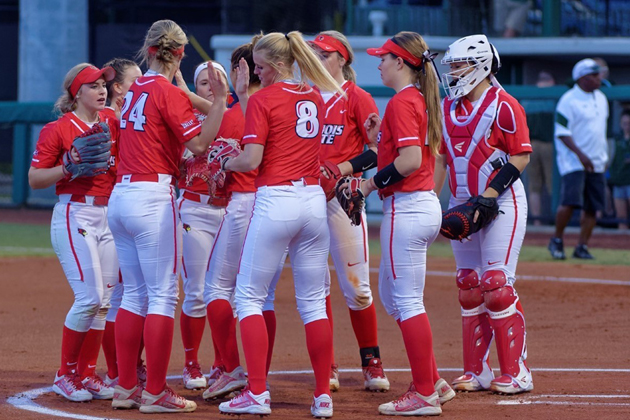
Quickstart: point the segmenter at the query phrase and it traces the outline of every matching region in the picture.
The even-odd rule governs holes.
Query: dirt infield
[[[526,277],[516,283],[522,300],[528,325],[529,366],[534,369],[534,391],[523,396],[507,397],[486,393],[460,394],[444,407],[443,418],[481,420],[505,418],[524,419],[628,419],[630,411],[630,320],[630,287],[627,267],[564,265],[560,267],[552,263],[521,263],[518,274]],[[7,398],[22,392],[51,386],[59,362],[61,331],[65,315],[72,302],[72,295],[56,258],[0,258],[2,293],[0,297],[0,320],[3,331],[0,341],[0,418],[47,419],[52,415],[20,410],[7,403]],[[374,272],[371,277],[379,321],[379,336],[383,361],[392,385],[390,393],[371,394],[363,391],[358,351],[347,312],[338,287],[334,286],[332,299],[335,322],[335,354],[341,369],[355,369],[341,374],[341,390],[333,395],[335,416],[346,420],[378,418],[377,405],[403,394],[411,380],[409,371],[391,371],[408,367],[400,332],[395,322],[384,313],[377,295],[377,276]],[[459,305],[452,275],[454,268],[453,260],[432,258],[429,262],[425,301],[433,329],[435,352],[442,376],[450,381],[459,374],[461,363],[461,339]],[[276,305],[278,328],[272,371],[296,371],[310,369],[302,324],[296,311],[290,269],[286,268],[278,288]],[[309,411],[313,381],[312,374],[285,373],[270,375],[273,419],[311,419]],[[113,411],[108,402],[70,403],[48,391],[33,401],[42,407],[95,418],[149,419],[136,411]],[[178,377],[168,382],[178,391],[197,402],[200,408],[194,413],[184,415],[186,419],[228,419],[218,413],[217,403],[204,403],[200,392],[185,391]],[[170,375],[181,375],[183,352],[177,324],[170,369]],[[624,285],[536,280],[536,276],[622,280]],[[200,357],[206,371],[213,357],[207,329]],[[27,397],[12,401],[31,407]],[[182,416],[155,415],[150,418],[178,418]],[[498,366],[494,352],[490,356],[494,367]],[[103,373],[104,360],[101,354],[99,369]],[[373,257],[371,267],[376,267],[379,261]]]

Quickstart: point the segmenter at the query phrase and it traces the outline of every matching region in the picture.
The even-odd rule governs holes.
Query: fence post
[[[13,132],[13,176],[12,201],[14,205],[19,206],[25,204],[27,198],[28,188],[28,176],[29,150],[28,132],[29,124],[15,124]]]
[[[543,2],[543,36],[559,36],[560,34],[561,4],[560,0],[547,0]]]

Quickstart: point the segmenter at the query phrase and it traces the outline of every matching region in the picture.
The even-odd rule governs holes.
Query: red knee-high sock
[[[428,318],[428,316],[424,313],[401,322],[400,324],[405,345],[411,369],[413,381],[417,391],[422,395],[429,396],[435,392],[433,378],[433,361],[432,334]]]
[[[198,352],[203,335],[206,320],[205,317],[191,317],[187,315],[182,310],[180,321],[181,334],[185,352],[185,361],[186,365],[198,362]]]
[[[86,335],[82,345],[78,363],[79,371],[82,378],[95,375],[96,366],[104,332],[104,330],[100,330],[90,329]]]
[[[82,345],[87,333],[88,332],[81,332],[69,329],[64,324],[62,337],[61,360],[61,365],[59,371],[59,375],[64,375],[72,371],[79,372],[78,367],[78,361]]]
[[[325,298],[326,306],[326,312],[328,319],[330,327],[331,332],[334,330],[333,325],[333,317],[331,301],[331,296],[329,295]],[[332,347],[333,349],[331,353],[331,365],[335,365],[334,347],[334,343]],[[332,335],[331,338],[332,340]]]
[[[214,361],[212,367],[216,368],[224,364],[220,353],[220,350],[214,339],[215,338],[212,338],[212,342],[214,353]]]
[[[240,365],[240,360],[236,336],[236,322],[233,313],[232,307],[228,301],[223,299],[216,299],[209,303],[207,307],[207,316],[212,335],[213,343],[215,343],[219,350],[220,357],[227,371],[231,372]]]
[[[124,309],[119,309],[116,319],[116,327],[115,331],[117,360],[118,366],[119,385],[126,389],[131,389],[137,385],[138,380],[136,371],[138,354],[141,345],[141,341],[145,322],[145,318]]]
[[[439,374],[435,357],[434,353],[432,352],[432,376],[434,385],[440,378]]]
[[[308,323],[305,326],[307,347],[315,376],[316,384],[316,388],[314,393],[315,397],[325,394],[330,395],[329,383],[330,373],[330,360],[332,360],[332,333],[329,322],[323,319]]]
[[[373,347],[378,346],[377,331],[377,321],[374,303],[373,302],[370,306],[362,310],[355,310],[349,309],[351,322],[358,344],[360,348]]]
[[[271,310],[267,311],[263,311],[263,315],[267,329],[268,341],[268,348],[266,364],[266,372],[268,375],[272,358],[275,340],[276,330],[276,320],[275,311]]]
[[[102,346],[107,366],[107,376],[111,379],[115,379],[118,375],[117,359],[116,355],[115,332],[115,322],[108,321],[106,324],[102,341]]]
[[[266,329],[265,321],[263,315],[252,315],[241,320],[241,335],[247,366],[249,387],[254,394],[259,395],[266,390],[266,357],[268,350],[268,335]]]
[[[166,316],[154,314],[150,314],[146,317],[144,332],[144,339],[146,350],[147,380],[146,391],[156,396],[166,388],[166,377],[171,354],[174,326],[174,319]]]

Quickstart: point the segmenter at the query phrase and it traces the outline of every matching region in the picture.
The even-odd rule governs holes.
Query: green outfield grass
[[[49,256],[54,255],[50,240],[50,227],[46,225],[36,225],[5,223],[0,223],[0,257],[15,256]],[[619,265],[630,266],[630,261],[627,250],[601,249],[590,249],[589,251],[595,256],[596,260],[581,260],[579,264]],[[523,246],[519,261],[552,261],[546,247]],[[428,256],[452,258],[452,253],[450,244],[442,242],[436,242],[429,249]],[[370,241],[370,253],[375,256],[380,255],[380,242],[374,239]],[[573,264],[577,261],[569,257],[566,261],[557,261],[558,264]]]

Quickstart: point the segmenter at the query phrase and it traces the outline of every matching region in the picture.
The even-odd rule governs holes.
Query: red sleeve
[[[42,128],[32,158],[31,166],[37,168],[51,168],[59,165],[59,163],[62,153],[64,152],[62,136],[60,132],[60,126],[54,122],[48,124]]]
[[[352,102],[351,107],[354,118],[363,136],[365,145],[370,143],[364,124],[370,114],[374,113],[378,114],[379,112],[373,97],[369,93],[356,86],[355,91],[356,94],[352,96]]]
[[[421,146],[425,144],[427,128],[426,109],[423,103],[404,100],[396,100],[387,116],[390,120],[389,125],[391,129],[392,136],[397,148],[414,145]]]
[[[531,153],[532,149],[529,136],[529,130],[527,126],[525,111],[521,105],[515,100],[510,97],[506,100],[499,103],[499,107],[497,113],[496,124],[502,132],[504,146],[508,154],[513,155],[524,153]]]
[[[171,130],[174,133],[181,143],[186,143],[201,133],[201,125],[194,114],[192,104],[190,100],[182,90],[173,86],[173,89],[168,89],[164,97],[164,102],[160,111],[164,119]]]
[[[244,133],[242,143],[243,145],[251,143],[265,145],[268,136],[269,130],[267,111],[264,105],[262,95],[255,94],[250,97],[247,106]]]

